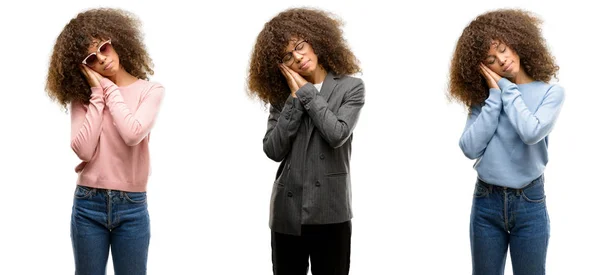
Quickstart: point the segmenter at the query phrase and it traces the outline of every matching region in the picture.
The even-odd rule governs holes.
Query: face
[[[281,62],[294,71],[303,76],[310,76],[315,73],[318,67],[318,58],[314,52],[312,47],[308,41],[302,39],[292,38],[285,49],[285,54],[283,54],[281,58]]]
[[[120,66],[119,62],[119,58],[117,54],[113,49],[111,40],[105,40],[103,41],[95,39],[88,48],[86,58],[81,62],[98,73],[106,77],[115,75],[118,71]]]
[[[520,57],[511,49],[504,43],[498,40],[493,40],[490,46],[487,56],[483,62],[485,65],[497,74],[505,78],[513,78],[519,74],[520,70]]]

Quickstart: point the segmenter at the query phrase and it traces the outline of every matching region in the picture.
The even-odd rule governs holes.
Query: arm
[[[541,104],[533,112],[529,110],[522,98],[522,96],[516,85],[506,79],[502,78],[498,83],[502,91],[502,98],[504,110],[508,117],[510,122],[524,143],[531,145],[536,144],[547,136],[551,131],[560,112],[564,99],[564,91],[560,86],[556,85],[552,86],[545,94]]]
[[[495,132],[498,126],[499,116],[502,110],[501,93],[499,89],[491,88],[489,91],[489,95],[483,106],[475,106],[471,107],[470,113],[468,118],[462,135],[459,142],[459,146],[467,158],[472,159],[478,158],[482,155]]]
[[[117,86],[109,80],[105,78],[100,81],[105,90],[105,102],[115,123],[117,130],[124,141],[128,146],[134,146],[140,143],[149,133],[154,123],[158,113],[160,105],[164,96],[164,87],[157,85],[153,86],[148,92],[143,95],[136,112],[132,112],[126,104]]]
[[[102,88],[94,88],[90,89],[92,90],[90,102],[87,106],[80,102],[71,102],[71,148],[82,161],[86,162],[90,161],[95,151],[99,141],[99,137],[102,129],[103,111],[105,106]]]
[[[294,98],[290,95],[286,101],[282,110],[280,110],[272,105],[271,104],[267,130],[263,140],[263,150],[268,157],[273,160],[278,162],[282,161],[290,150],[292,142],[296,135],[301,123],[301,119],[303,111],[298,99]]]
[[[359,117],[360,111],[364,104],[365,98],[364,85],[362,79],[358,79],[349,91],[346,92],[341,106],[336,114],[329,110],[327,101],[320,95],[312,84],[308,83],[302,86],[296,93],[297,97],[301,100],[308,114],[318,130],[331,147],[336,148],[342,146],[351,135]]]

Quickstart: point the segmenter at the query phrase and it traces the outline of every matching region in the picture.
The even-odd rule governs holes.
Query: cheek
[[[315,53],[311,51],[310,56],[311,61],[313,61],[316,65],[318,62],[318,58]]]

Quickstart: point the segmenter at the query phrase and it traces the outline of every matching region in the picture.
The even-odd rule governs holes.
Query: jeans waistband
[[[111,194],[126,193],[133,193],[131,192],[119,190],[107,189],[97,188],[79,185],[76,185],[79,187],[85,189],[83,190],[88,190],[93,193],[102,193],[106,194],[113,193]],[[137,193],[146,193],[144,192],[134,192]]]
[[[501,190],[512,191],[518,193],[523,192],[521,191],[541,182],[543,182],[544,178],[544,177],[543,173],[542,175],[532,181],[525,186],[521,188],[513,188],[490,184],[478,178],[477,182],[483,186],[491,190],[495,189],[497,190]]]

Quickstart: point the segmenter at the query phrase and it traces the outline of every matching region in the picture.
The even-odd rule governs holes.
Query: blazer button
[[[325,156],[322,152],[319,157],[321,160],[325,159]]]
[[[289,197],[293,197],[293,195],[291,191],[287,193],[288,198]]]
[[[315,184],[315,186],[320,187],[321,185],[320,181],[318,179]]]

